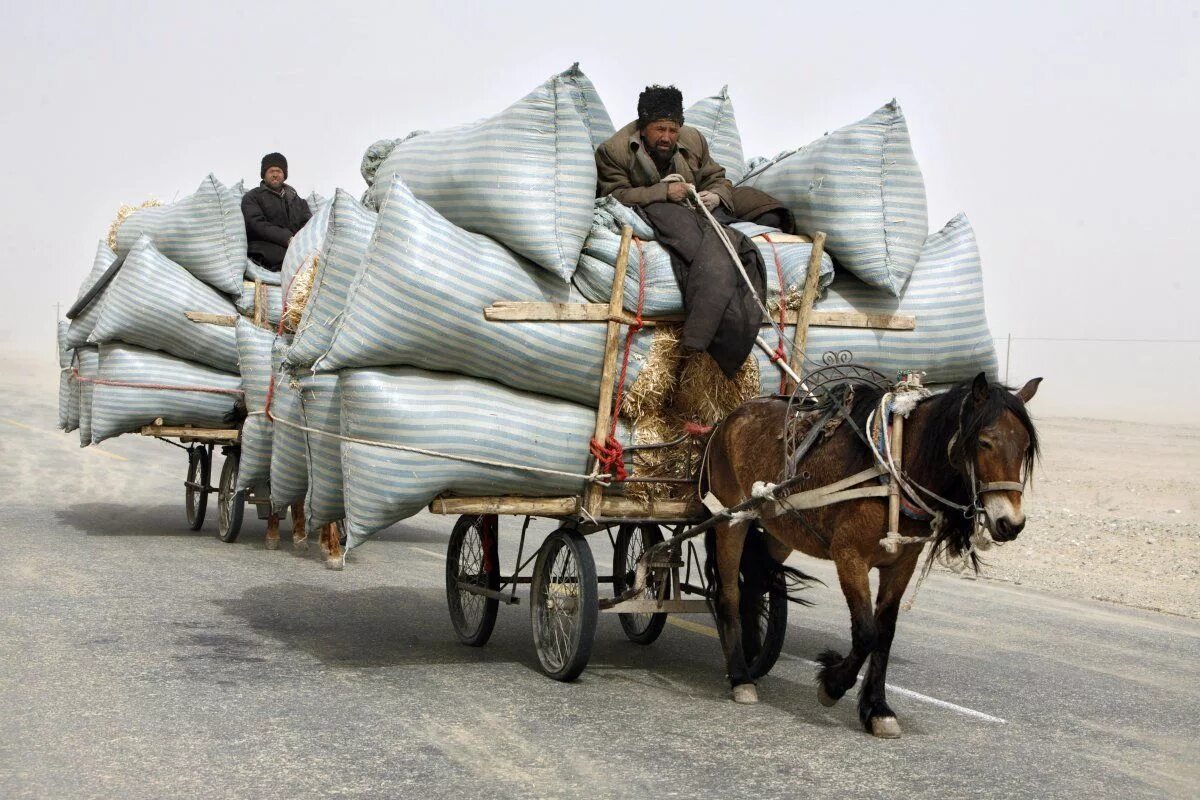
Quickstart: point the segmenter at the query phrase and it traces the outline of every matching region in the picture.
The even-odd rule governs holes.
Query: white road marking
[[[931,705],[995,724],[1007,724],[1007,720],[969,708],[888,683],[885,685],[888,691]],[[714,638],[719,638],[716,628],[672,615],[667,618],[668,623],[685,630]],[[805,664],[812,667],[819,666],[818,662],[796,656],[782,651],[779,658]],[[444,561],[445,555],[417,546],[409,544],[410,549],[429,557]]]

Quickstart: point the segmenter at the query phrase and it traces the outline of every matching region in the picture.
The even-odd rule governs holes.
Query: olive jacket
[[[645,149],[636,120],[622,128],[597,149],[596,158],[598,176],[597,197],[610,195],[623,204],[631,206],[643,206],[668,201],[667,184],[661,183],[663,176]],[[733,186],[726,177],[724,168],[712,159],[705,137],[697,129],[684,125],[681,129],[669,173],[678,173],[699,191],[716,192],[726,210],[733,210]]]

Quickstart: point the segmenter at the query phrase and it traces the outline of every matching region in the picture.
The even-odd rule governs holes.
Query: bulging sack
[[[338,188],[334,198],[322,247],[316,258],[316,269],[296,332],[285,356],[286,363],[295,368],[306,368],[327,351],[333,337],[335,323],[346,309],[351,288],[358,275],[378,217],[377,213],[367,208],[347,192]]]
[[[577,62],[558,76],[578,90],[576,97],[576,105],[588,129],[593,149],[594,150],[615,134],[615,128],[603,102],[590,79],[581,71]]]
[[[567,282],[571,277],[589,227],[596,183],[596,170],[591,137],[579,110],[579,88],[557,74],[502,113],[472,124],[417,136],[395,146],[377,171],[372,189],[376,207],[381,207],[393,176],[400,175],[415,194],[454,224],[472,232],[488,235]]]
[[[276,513],[281,513],[290,506],[303,500],[307,491],[308,461],[305,433],[297,427],[304,425],[300,402],[300,380],[285,371],[276,374],[275,386],[270,407],[274,428],[270,467],[270,490],[272,507]]]
[[[169,426],[191,425],[202,428],[227,428],[237,400],[241,398],[240,377],[159,352],[121,343],[101,344],[99,375],[92,388],[91,409],[92,439],[97,443],[124,433],[134,432],[160,418]]]
[[[898,297],[917,263],[928,229],[926,197],[922,174],[913,153],[906,120],[894,99],[864,120],[830,133],[801,149],[785,152],[745,177],[741,183],[771,194],[794,213],[797,232],[811,235],[820,230],[828,235],[826,246],[839,268],[848,270],[869,285]]]
[[[565,302],[581,300],[567,285],[487,237],[458,228],[413,195],[402,180],[395,176],[378,219],[374,235],[328,351],[313,367],[326,373],[352,367],[407,365],[433,370],[450,371],[498,381],[517,388],[594,405],[598,394],[606,334],[604,324],[535,322],[490,322],[483,317],[482,308],[503,299]],[[631,358],[627,381],[634,382],[649,344],[648,330],[635,336],[635,358]]]
[[[997,372],[997,358],[985,314],[982,271],[975,235],[965,215],[960,214],[927,239],[920,258],[901,299],[887,297],[849,276],[839,276],[816,307],[817,311],[915,315],[917,327],[910,331],[812,327],[808,333],[807,355],[817,363],[806,363],[805,373],[825,365],[852,361],[891,376],[903,372],[924,370],[926,383],[952,383],[985,371],[993,380]],[[764,392],[773,391],[777,371],[768,368],[766,356],[758,353]]]
[[[144,235],[129,251],[121,268],[105,290],[99,305],[99,311],[89,342],[98,344],[118,341],[156,350],[232,373],[238,370],[237,336],[233,328],[192,322],[184,314],[191,311],[227,316],[235,314],[235,307],[227,298],[160,253]]]
[[[305,505],[307,529],[315,534],[321,526],[344,519],[345,515],[340,440],[335,436],[340,433],[341,406],[338,374],[313,374],[303,376],[300,381],[300,409],[305,425],[322,433],[304,432],[307,445],[308,488]]]
[[[242,387],[248,414],[242,426],[241,451],[236,489],[247,489],[265,486],[269,483],[273,434],[273,425],[264,413],[274,367],[272,355],[275,336],[270,332],[254,325],[244,318],[239,318],[236,330],[237,348]]]
[[[714,161],[725,169],[725,178],[735,183],[742,179],[745,169],[743,148],[727,86],[715,95],[701,99],[688,108],[684,114],[685,124],[696,129],[703,134],[709,146],[710,154]]]
[[[57,328],[58,358],[60,369],[58,403],[58,426],[65,432],[72,432],[78,428],[79,420],[79,399],[78,386],[74,378],[73,351],[66,345],[69,323],[65,320],[59,320]]]
[[[312,211],[312,215],[303,228],[295,234],[289,244],[277,277],[277,283],[283,287],[285,297],[290,289],[297,273],[303,268],[307,267],[322,248],[329,224],[332,207],[332,201],[319,203]]]
[[[95,297],[83,311],[70,322],[67,337],[67,345],[72,348],[82,347],[88,344],[88,340],[99,314],[99,308],[103,295],[103,291]],[[107,271],[117,259],[117,255],[111,250],[106,242],[102,240],[98,245],[92,268],[81,285],[77,300],[81,299]]]
[[[261,299],[263,306],[263,320],[272,327],[278,327],[283,314],[284,300],[282,286],[262,284],[262,292]],[[251,317],[255,316],[257,287],[254,282],[247,281],[242,284],[241,292],[233,298],[233,303],[237,311],[242,314]]]
[[[226,294],[235,295],[240,292],[247,258],[247,241],[239,194],[221,184],[211,173],[193,194],[169,205],[143,208],[130,215],[122,224],[117,233],[117,254],[129,252],[143,235],[148,236],[163,255],[186,269],[198,278]]]
[[[516,391],[498,384],[458,375],[398,367],[344,371],[340,377],[342,431],[345,436],[383,444],[341,441],[348,540],[351,547],[361,544],[369,535],[420,511],[439,494],[551,496],[579,494],[584,488],[595,416],[594,408]],[[560,475],[451,459],[394,449],[388,446],[413,447],[468,459],[481,459],[566,473]],[[627,445],[628,433],[622,426],[617,437]]]
[[[94,386],[90,379],[97,378],[99,371],[99,349],[95,346],[85,346],[76,348],[75,355],[78,374],[76,380],[79,387],[80,404],[78,428],[81,448],[93,444],[92,413]]]

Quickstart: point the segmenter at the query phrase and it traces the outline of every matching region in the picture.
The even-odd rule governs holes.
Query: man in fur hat
[[[290,240],[311,218],[311,211],[306,203],[286,181],[288,167],[286,158],[281,153],[270,153],[262,158],[260,173],[261,183],[243,196],[241,205],[246,227],[249,258],[270,271],[279,271]]]
[[[637,117],[597,149],[598,196],[610,196],[631,207],[655,229],[658,242],[668,251],[687,313],[681,342],[686,349],[708,351],[728,378],[734,375],[751,352],[762,321],[762,312],[707,217],[695,207],[690,188],[694,187],[699,201],[723,227],[744,218],[791,232],[791,215],[777,202],[760,191],[732,187],[723,168],[712,159],[707,142],[698,130],[684,125],[682,95],[675,87],[654,85],[640,94]],[[730,227],[724,228],[760,298],[766,297],[765,270],[761,254],[751,240]]]

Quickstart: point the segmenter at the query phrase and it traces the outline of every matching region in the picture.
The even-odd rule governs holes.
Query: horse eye
[[[984,450],[989,450],[993,448],[993,446],[990,441],[982,438],[978,440],[979,447]]]

